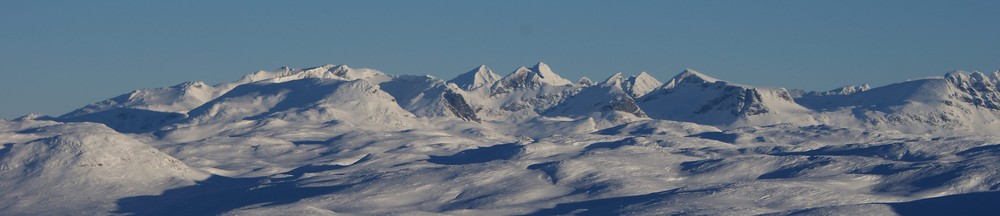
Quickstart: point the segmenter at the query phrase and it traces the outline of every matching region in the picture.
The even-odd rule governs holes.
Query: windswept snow
[[[662,83],[645,71],[630,77],[618,72],[598,84],[585,77],[575,83],[561,77],[545,63],[521,67],[502,77],[483,65],[449,80],[419,75],[391,75],[372,69],[332,65],[301,69],[287,67],[248,74],[237,81],[212,85],[193,81],[170,87],[137,90],[56,117],[34,114],[0,123],[0,215],[477,215],[830,215],[942,214],[941,208],[963,208],[962,215],[990,214],[1000,186],[1000,130],[1000,73],[959,72],[876,87],[860,84],[817,93],[732,83],[689,69]]]

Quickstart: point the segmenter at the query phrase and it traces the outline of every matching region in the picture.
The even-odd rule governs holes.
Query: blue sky
[[[33,112],[56,115],[139,88],[168,86],[195,79],[213,83],[232,81],[256,70],[338,64],[378,69],[391,74],[428,74],[447,79],[484,63],[503,76],[519,66],[544,61],[563,76],[575,80],[584,75],[599,81],[617,71],[632,74],[647,70],[662,81],[689,67],[715,77],[745,84],[817,90],[825,90],[848,84],[871,83],[874,87],[913,78],[939,75],[955,69],[989,71],[1000,70],[1000,16],[995,15],[1000,1],[628,1],[366,1],[350,2],[326,1],[112,1],[2,1],[0,9],[0,117],[11,118]]]

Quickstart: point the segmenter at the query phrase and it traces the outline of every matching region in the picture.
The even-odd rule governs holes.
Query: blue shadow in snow
[[[993,155],[1000,153],[1000,144],[991,144],[993,145],[988,145],[975,147],[967,149],[963,151],[957,153],[957,155],[964,156],[968,156],[980,154],[995,154]]]
[[[318,172],[338,169],[344,167],[339,165],[324,165],[318,166],[308,165],[283,173],[292,176],[287,178],[273,179],[271,183],[264,180],[268,177],[242,178],[233,178],[215,175],[194,185],[168,190],[159,195],[136,196],[124,198],[117,201],[118,208],[114,213],[130,215],[216,215],[242,207],[259,204],[266,206],[286,204],[296,202],[302,199],[337,192],[353,185],[343,185],[316,187],[299,187],[294,180],[307,173]]]
[[[632,145],[637,144],[635,140],[631,138],[628,138],[616,141],[604,142],[600,142],[591,144],[585,147],[584,152],[590,151],[598,149],[616,149],[623,146],[628,145]]]
[[[997,204],[1000,199],[1000,191],[992,191],[988,192],[982,192],[952,195],[924,199],[907,202],[897,203],[886,203],[897,213],[905,216],[914,215],[997,215]]]
[[[781,156],[799,155],[802,156],[850,156],[873,157],[889,160],[909,162],[914,162],[929,161],[937,159],[937,156],[928,154],[923,152],[911,151],[905,147],[906,143],[893,143],[891,144],[876,145],[856,144],[852,144],[836,146],[828,146],[813,150],[801,152],[783,152],[773,153],[770,155]]]
[[[771,179],[794,178],[806,174],[810,170],[816,169],[830,164],[834,161],[827,158],[815,157],[810,157],[808,162],[797,165],[792,166],[783,168],[769,172],[761,175],[756,179]]]
[[[461,165],[468,164],[483,163],[498,160],[507,160],[511,159],[522,151],[524,147],[515,143],[509,143],[507,144],[502,144],[465,150],[449,156],[431,156],[427,161],[431,163],[446,165]]]
[[[325,140],[319,141],[321,140],[311,140],[291,141],[296,145],[326,145],[330,144],[335,143],[343,139],[344,139],[345,134],[342,134]]]
[[[638,205],[649,204],[660,201],[664,198],[674,193],[679,189],[670,190],[640,195],[608,198],[558,204],[554,207],[540,210],[526,215],[527,216],[562,215],[621,215],[621,210],[629,206]]]
[[[729,143],[735,143],[738,137],[738,135],[734,134],[730,134],[723,132],[705,132],[697,134],[687,136],[690,137],[695,137],[705,139],[715,140],[717,141]]]

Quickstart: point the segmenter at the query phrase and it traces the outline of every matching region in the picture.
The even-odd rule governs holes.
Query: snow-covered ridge
[[[498,92],[505,92],[514,89],[537,88],[543,85],[559,86],[570,85],[573,83],[572,82],[563,78],[551,70],[551,68],[545,63],[540,62],[530,68],[520,67],[506,76],[500,79],[493,87],[493,91]]]
[[[448,81],[449,82],[457,84],[460,87],[464,89],[469,90],[477,89],[484,86],[488,86],[502,78],[496,74],[485,65],[481,65],[473,69],[468,72],[461,74],[454,78]]]
[[[427,75],[390,75],[374,70],[332,65],[303,69],[287,68],[253,73],[239,80],[212,86],[199,82],[131,92],[58,117],[33,114],[9,121],[0,118],[0,215],[386,215],[409,214],[450,215],[693,215],[799,214],[844,215],[929,213],[945,215],[956,212],[933,212],[939,206],[978,210],[967,215],[993,214],[989,201],[1000,198],[1000,161],[998,73],[957,72],[878,87],[849,86],[820,93],[737,84],[688,69],[662,84],[645,71],[629,77],[619,72],[598,83],[585,78],[571,84],[542,62],[530,68],[522,67],[502,78],[483,65],[448,81]]]
[[[189,82],[165,88],[143,89],[84,107],[60,117],[67,121],[87,121],[103,123],[123,131],[133,132],[146,131],[195,118],[210,122],[212,118],[191,116],[194,109],[210,102],[239,87],[258,86],[262,83],[282,83],[308,79],[352,81],[360,80],[388,94],[389,100],[395,102],[385,106],[396,106],[413,116],[433,118],[454,118],[476,122],[484,120],[506,122],[524,121],[543,116],[596,117],[601,124],[617,124],[630,121],[620,115],[688,122],[726,127],[754,126],[787,123],[799,125],[831,124],[849,127],[860,127],[911,124],[930,125],[926,128],[944,125],[969,127],[993,124],[991,119],[998,119],[992,110],[1000,110],[1000,94],[997,87],[998,73],[987,74],[956,71],[941,77],[921,79],[875,88],[866,85],[852,85],[824,92],[789,91],[783,88],[759,87],[725,81],[687,68],[663,83],[644,71],[630,77],[618,72],[599,83],[593,84],[586,77],[575,83],[563,78],[544,63],[540,62],[531,67],[520,67],[502,78],[484,64],[447,81],[428,76],[391,75],[372,69],[332,65],[301,69],[282,67],[276,70],[251,73],[234,82],[211,86],[201,82]],[[283,100],[285,93],[274,92],[247,99],[264,100],[251,106],[268,106],[267,100]],[[284,105],[301,109],[314,103]],[[248,107],[235,107],[228,113],[252,109]],[[366,96],[353,96],[348,100],[367,100]],[[330,91],[318,87],[299,91]],[[957,104],[968,104],[949,112]],[[122,116],[113,122],[109,116]],[[962,113],[976,113],[971,116]]]

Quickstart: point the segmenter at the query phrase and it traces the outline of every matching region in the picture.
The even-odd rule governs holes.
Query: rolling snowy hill
[[[893,215],[941,214],[940,209],[959,208],[963,214],[990,214],[1000,186],[1000,80],[999,73],[956,72],[877,87],[860,85],[819,92],[747,85],[720,80],[688,68],[663,83],[644,71],[630,77],[618,72],[597,84],[586,77],[575,83],[562,77],[544,62],[499,76],[484,64],[449,80],[420,75],[391,75],[372,69],[332,65],[301,69],[287,67],[251,73],[236,81],[211,85],[193,81],[169,87],[142,89],[101,101],[57,117],[34,114],[0,123],[0,215],[458,215]]]

